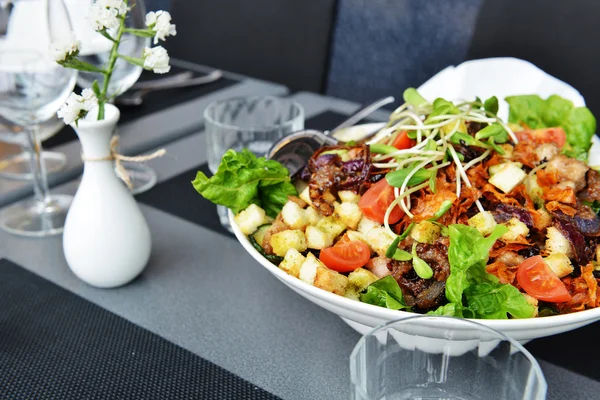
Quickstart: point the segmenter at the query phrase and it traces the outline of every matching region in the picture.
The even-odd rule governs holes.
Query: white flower
[[[89,111],[97,106],[98,106],[98,99],[92,89],[84,89],[81,94],[81,98],[82,106],[83,110],[88,111]]]
[[[57,112],[58,117],[62,119],[66,125],[72,124],[74,122],[79,118],[82,110],[82,104],[79,100],[80,96],[76,95],[74,92],[70,94],[65,103]]]
[[[163,11],[162,10],[155,12],[149,12],[146,16],[145,22],[147,27],[153,30],[155,34],[154,39],[154,44],[157,44],[160,39],[164,41],[167,36],[175,36],[177,32],[176,31],[176,26],[170,23],[171,21],[171,17],[169,12]]]
[[[62,107],[58,110],[57,114],[59,118],[63,119],[64,123],[68,125],[86,116],[89,111],[98,105],[98,99],[91,89],[84,89],[81,95],[74,94],[74,92],[70,94]]]
[[[54,42],[50,46],[50,52],[52,57],[56,62],[60,62],[65,61],[78,55],[81,44],[81,42],[77,41],[75,36],[73,32],[70,32],[69,35]]]
[[[104,29],[115,29],[119,27],[120,23],[119,17],[125,15],[128,9],[126,3],[122,0],[96,0],[92,6],[90,11],[95,30],[100,31]]]
[[[144,69],[152,69],[156,73],[161,74],[169,72],[170,68],[169,63],[169,57],[167,51],[161,46],[155,46],[157,47],[150,48],[146,47],[143,52],[144,64]]]
[[[117,10],[119,16],[122,16],[126,14],[128,10],[128,8],[124,0],[104,0],[104,3],[105,1],[107,7],[113,8]]]

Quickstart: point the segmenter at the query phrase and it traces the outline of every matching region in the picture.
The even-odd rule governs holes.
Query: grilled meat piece
[[[584,163],[578,160],[562,155],[558,155],[548,162],[548,164],[544,170],[548,173],[556,173],[559,181],[558,187],[562,189],[570,187],[577,191],[584,189],[586,186],[586,174],[590,168]]]
[[[394,260],[390,260],[390,268],[392,275],[396,280],[402,290],[405,302],[410,306],[416,306],[419,310],[424,311],[436,308],[446,301],[445,294],[445,282],[450,272],[450,266],[447,253],[448,249],[446,245],[441,240],[433,244],[417,244],[416,251],[418,256],[430,265],[434,272],[434,276],[430,279],[422,279],[415,272],[412,266],[412,262],[402,262]]]
[[[334,211],[333,201],[331,200],[332,194],[340,190],[351,190],[359,194],[361,186],[369,175],[371,164],[369,147],[364,143],[356,146],[327,146],[320,149],[309,159],[308,168],[311,174],[309,182],[309,193],[311,200],[320,213],[326,216],[332,215]],[[345,162],[341,156],[342,152],[349,159]]]
[[[600,201],[600,172],[590,169],[586,174],[586,187],[578,193],[579,199],[587,202]]]
[[[526,209],[522,207],[512,206],[504,203],[500,203],[492,207],[492,212],[497,223],[503,223],[509,220],[514,217],[518,218],[522,222],[530,229],[534,227],[532,214]]]

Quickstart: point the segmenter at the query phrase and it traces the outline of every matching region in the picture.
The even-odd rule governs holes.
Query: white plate
[[[495,95],[500,99],[512,94],[523,94],[538,93],[544,98],[555,93],[570,99],[578,106],[585,104],[581,96],[575,89],[540,70],[531,64],[520,60],[504,58],[472,61],[443,70],[419,88],[420,93],[429,100],[442,96],[454,99],[464,98],[471,101],[477,94],[481,99]],[[390,321],[414,316],[414,313],[392,310],[345,298],[315,287],[289,275],[268,261],[258,253],[236,224],[230,211],[230,222],[236,236],[242,245],[251,256],[283,283],[302,296],[316,304],[338,315],[352,327],[363,334],[375,327]],[[498,320],[476,320],[480,323],[486,325],[522,342],[569,331],[600,320],[600,308],[567,314],[541,318]],[[589,164],[600,164],[600,141],[595,137]],[[482,93],[476,92],[477,85],[481,85]],[[519,82],[522,87],[515,87],[514,81]],[[541,86],[547,84],[550,89]]]

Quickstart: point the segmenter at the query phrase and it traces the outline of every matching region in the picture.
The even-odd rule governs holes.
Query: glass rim
[[[305,113],[304,109],[301,104],[294,100],[286,99],[281,97],[270,95],[250,95],[248,96],[238,96],[215,101],[210,104],[204,109],[203,116],[205,123],[208,122],[220,128],[235,130],[242,130],[250,132],[257,132],[266,131],[288,127],[294,124],[298,118],[304,119]],[[216,107],[225,103],[238,100],[247,100],[250,99],[273,99],[278,101],[285,100],[290,103],[290,105],[298,110],[298,115],[279,124],[260,127],[242,127],[228,124],[217,121],[210,116],[210,112]]]
[[[475,321],[471,319],[467,319],[448,316],[416,315],[411,317],[397,319],[386,322],[373,328],[361,337],[354,347],[350,355],[350,364],[355,359],[357,354],[364,345],[367,337],[373,335],[378,332],[387,329],[396,324],[402,324],[417,320],[439,320],[454,321],[459,324],[470,326],[494,335],[500,339],[508,341],[520,351],[529,361],[535,374],[537,379],[544,383],[547,388],[547,382],[540,366],[537,360],[521,343],[501,332],[486,325]]]

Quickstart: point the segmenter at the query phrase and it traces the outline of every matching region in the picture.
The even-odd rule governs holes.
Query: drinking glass
[[[29,162],[30,156],[27,139],[23,129],[20,125],[13,124],[9,121],[0,121],[0,141],[19,146],[23,152],[3,158],[0,162],[0,178],[29,181],[33,178]],[[62,152],[44,151],[40,153],[42,161],[48,174],[58,172],[64,169],[67,162],[66,157]],[[39,125],[38,135],[41,142],[51,137],[61,130],[65,126],[63,122],[55,116]]]
[[[50,196],[45,166],[41,161],[41,142],[38,134],[39,124],[52,118],[64,102],[74,87],[77,74],[75,70],[63,68],[53,61],[46,47],[44,51],[30,50],[10,50],[2,48],[0,52],[0,114],[3,118],[24,128],[30,155],[29,161],[33,177],[34,197],[11,205],[0,212],[0,226],[11,233],[29,236],[47,236],[62,232],[67,211],[72,200],[72,196],[58,195]],[[31,8],[32,23],[40,24],[31,30],[44,30],[51,41],[60,40],[71,32],[68,15],[61,0],[25,0],[25,3],[33,4],[38,8]]]
[[[293,101],[271,96],[251,96],[234,98],[215,102],[209,105],[204,112],[205,129],[207,136],[207,150],[208,166],[212,174],[216,173],[222,157],[225,152],[230,149],[237,151],[246,148],[258,156],[264,156],[274,143],[286,135],[304,128],[304,111],[301,105]],[[223,227],[232,232],[228,219],[227,208],[222,206],[217,206],[220,221]]]
[[[48,32],[47,9],[45,0],[18,0],[0,2],[0,51],[17,49],[24,50],[33,50],[45,53],[50,44],[50,36]],[[29,162],[31,150],[28,146],[28,141],[22,127],[11,122],[0,119],[0,141],[18,145],[22,148],[22,152],[0,160],[0,178],[5,178],[19,180],[32,180],[32,175]],[[66,156],[61,152],[42,151],[41,156],[47,173],[53,173],[62,170],[66,165]],[[65,125],[55,116],[50,119],[41,123],[38,132],[41,142],[56,134]]]
[[[65,0],[69,13],[74,24],[74,29],[76,36],[82,43],[80,54],[82,60],[98,67],[103,67],[108,61],[112,43],[102,35],[94,31],[87,17],[93,0]],[[123,93],[133,86],[140,76],[143,70],[140,66],[129,63],[122,59],[118,59],[110,80],[107,93],[110,98]],[[132,191],[135,195],[151,188],[156,182],[156,172],[145,164],[124,164],[133,183]],[[129,33],[124,33],[118,53],[135,58],[141,57],[145,47],[149,47],[151,38],[139,37]],[[145,20],[146,12],[144,0],[129,0],[128,4],[131,9],[125,22],[126,28],[139,29],[145,29]],[[99,73],[80,71],[76,83],[83,88],[90,88],[94,80],[98,80],[100,87],[104,85],[104,76]]]
[[[468,320],[448,317],[416,316],[388,323],[373,330],[361,338],[351,354],[350,365],[353,400],[381,399],[470,399],[489,400],[545,399],[547,384],[537,361],[521,344],[499,332],[481,324]]]

